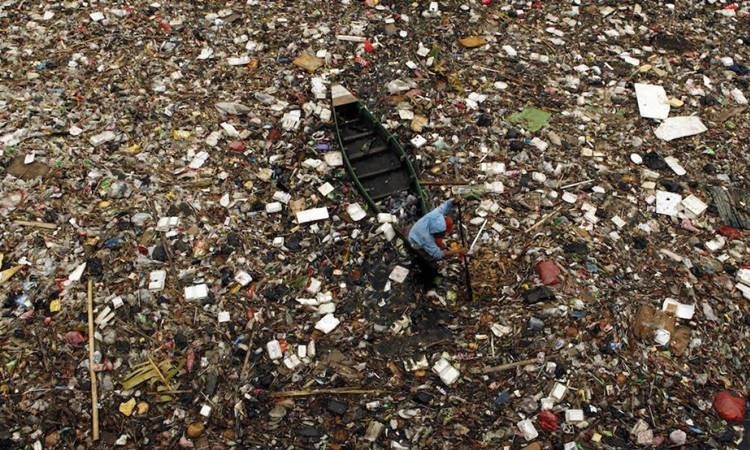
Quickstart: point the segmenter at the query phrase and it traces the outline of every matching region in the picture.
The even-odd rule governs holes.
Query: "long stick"
[[[296,390],[270,393],[270,397],[296,397],[328,394],[349,395],[356,395],[379,394],[387,391],[380,389],[371,389],[349,388],[326,388],[328,389],[305,390]]]
[[[92,412],[93,432],[93,440],[97,441],[99,438],[98,397],[97,388],[97,380],[94,368],[94,329],[93,306],[93,281],[90,276],[88,279],[87,300],[88,325],[89,369],[91,383]]]
[[[487,219],[485,219],[481,226],[479,231],[477,235],[470,246],[468,250],[468,254],[472,254],[475,245],[478,239],[481,235],[487,222]]]
[[[469,301],[473,301],[473,293],[469,268],[467,259],[465,255],[462,258],[464,267],[464,271],[467,293]],[[458,212],[458,226],[462,245],[465,249],[466,243],[465,234],[463,229],[462,216],[462,210],[459,204],[457,208]]]
[[[419,183],[424,186],[457,186],[470,185],[470,182],[454,181],[428,181],[420,180]]]
[[[15,225],[41,228],[53,230],[58,228],[58,225],[53,223],[39,222],[31,221],[17,220],[13,222]]]
[[[534,358],[501,365],[497,366],[489,367],[481,369],[481,368],[472,369],[471,372],[474,373],[481,373],[485,374],[499,372],[533,363],[538,362],[538,358]]]
[[[528,229],[527,228],[526,233],[533,231],[535,229],[557,213],[562,209],[562,205],[561,205],[551,212],[545,216],[535,224]]]

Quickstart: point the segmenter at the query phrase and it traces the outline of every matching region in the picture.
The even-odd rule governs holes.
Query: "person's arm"
[[[434,239],[429,239],[423,242],[422,249],[426,252],[435,260],[440,260],[444,258],[444,253],[437,245]]]

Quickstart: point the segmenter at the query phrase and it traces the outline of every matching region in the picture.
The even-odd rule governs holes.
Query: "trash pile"
[[[0,87],[0,288],[0,448],[394,448],[749,448],[747,401],[750,389],[750,184],[747,178],[750,135],[750,8],[744,2],[594,2],[469,0],[464,2],[359,0],[280,2],[29,2],[9,0],[0,5],[2,76]],[[471,303],[459,258],[441,262],[437,288],[425,292],[416,281],[418,268],[401,238],[416,217],[415,198],[406,195],[382,200],[380,215],[368,207],[346,171],[332,114],[331,87],[347,87],[404,146],[434,207],[453,195],[465,198],[461,221],[470,253]]]

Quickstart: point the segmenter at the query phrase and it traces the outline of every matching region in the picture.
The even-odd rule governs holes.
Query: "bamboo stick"
[[[20,220],[16,220],[13,222],[15,225],[24,226],[41,228],[53,230],[58,229],[58,225],[53,223],[29,221]]]
[[[501,365],[492,367],[482,368],[484,369],[476,368],[471,370],[472,373],[480,373],[485,374],[499,372],[533,363],[538,362],[538,358],[534,358]]]
[[[93,306],[93,281],[90,276],[88,279],[87,299],[89,355],[89,370],[91,383],[92,411],[93,441],[99,440],[98,398],[96,374],[94,368],[94,329]]]
[[[276,392],[270,394],[271,397],[297,397],[328,394],[337,395],[356,395],[379,394],[385,392],[385,390],[379,389],[366,389],[346,387],[344,388],[332,388],[309,390],[296,390]]]

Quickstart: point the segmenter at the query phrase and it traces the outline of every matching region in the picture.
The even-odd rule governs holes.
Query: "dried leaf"
[[[486,40],[480,36],[468,36],[459,40],[460,45],[465,48],[473,48],[481,46],[486,44]]]
[[[21,265],[17,265],[17,266],[7,269],[1,272],[0,273],[0,284],[2,284],[9,280],[9,279],[24,266]]]

